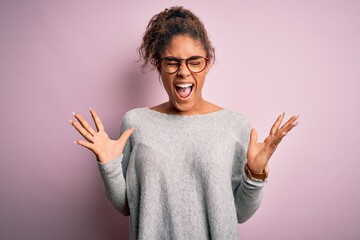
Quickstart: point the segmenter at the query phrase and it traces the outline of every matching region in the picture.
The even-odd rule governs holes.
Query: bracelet
[[[249,179],[254,180],[252,179],[256,179],[264,181],[266,180],[268,176],[268,172],[266,172],[264,168],[263,173],[256,173],[252,172],[247,163],[245,163],[244,168],[244,170]]]

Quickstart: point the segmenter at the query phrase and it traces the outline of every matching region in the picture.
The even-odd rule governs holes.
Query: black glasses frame
[[[201,56],[192,56],[186,59],[177,58],[172,56],[169,56],[162,58],[158,60],[158,65],[159,69],[161,69],[165,72],[169,74],[173,74],[179,71],[181,64],[182,61],[185,61],[185,64],[189,71],[193,73],[199,73],[205,70],[208,64],[208,61],[211,59]],[[203,69],[199,71],[193,71],[189,68],[188,64],[189,60],[192,60],[197,59],[200,58],[205,59],[205,65]],[[169,72],[167,71],[162,68],[162,61],[165,60],[171,60],[176,61],[179,63],[177,69],[174,71],[173,72]]]

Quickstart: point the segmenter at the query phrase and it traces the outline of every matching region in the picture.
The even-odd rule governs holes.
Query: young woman
[[[202,89],[208,72],[214,59],[214,51],[203,24],[192,12],[181,7],[172,7],[154,16],[147,27],[139,51],[145,65],[150,64],[157,69],[169,100],[156,106],[132,109],[124,115],[121,127],[121,137],[116,140],[110,140],[104,129],[103,125],[95,110],[90,111],[98,131],[93,130],[80,114],[74,114],[78,122],[70,120],[71,123],[87,141],[79,140],[74,142],[93,151],[97,158],[107,197],[114,206],[125,215],[130,215],[130,239],[238,239],[237,224],[244,222],[252,216],[259,207],[262,199],[262,190],[268,175],[268,161],[282,139],[297,123],[298,116],[291,117],[284,125],[280,127],[284,114],[278,117],[264,142],[257,142],[257,133],[241,114],[218,106],[205,100],[202,96]]]

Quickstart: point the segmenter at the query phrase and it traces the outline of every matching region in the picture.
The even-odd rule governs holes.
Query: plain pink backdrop
[[[271,160],[269,181],[266,187],[262,206],[250,220],[239,226],[240,239],[359,239],[360,230],[359,189],[360,149],[359,145],[360,123],[359,97],[360,81],[360,1],[354,1],[172,1],[67,1],[2,1],[0,5],[0,102],[1,111],[0,138],[1,157],[0,180],[0,239],[126,239],[128,235],[128,220],[110,206],[105,197],[95,158],[91,152],[72,143],[81,136],[67,123],[73,110],[90,119],[88,108],[92,107],[98,111],[110,136],[118,137],[120,121],[124,113],[134,107],[152,106],[167,100],[165,92],[158,81],[156,72],[141,73],[136,50],[150,17],[167,7],[181,4],[194,11],[204,22],[216,50],[216,62],[209,74],[203,91],[206,99],[219,105],[245,114],[263,139],[277,116],[285,110],[287,115],[300,114],[300,124],[284,140]]]

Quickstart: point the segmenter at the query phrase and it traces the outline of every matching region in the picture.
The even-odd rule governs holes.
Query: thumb
[[[135,130],[135,128],[131,128],[129,129],[128,129],[124,132],[123,133],[117,141],[120,142],[125,145],[126,142],[130,136]]]
[[[258,143],[257,142],[258,135],[257,132],[255,128],[252,128],[250,134],[250,143],[254,144]]]

